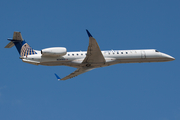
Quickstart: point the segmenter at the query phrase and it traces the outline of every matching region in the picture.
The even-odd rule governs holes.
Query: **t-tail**
[[[26,56],[30,55],[37,54],[34,49],[31,48],[25,41],[26,40],[23,40],[21,33],[22,32],[14,32],[13,37],[12,39],[7,39],[10,41],[9,44],[6,45],[5,48],[10,48],[14,46],[15,45],[21,57],[22,56]]]

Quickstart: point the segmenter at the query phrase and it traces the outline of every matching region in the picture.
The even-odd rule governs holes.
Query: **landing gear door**
[[[141,51],[141,58],[144,59],[146,58],[146,54],[145,51]]]

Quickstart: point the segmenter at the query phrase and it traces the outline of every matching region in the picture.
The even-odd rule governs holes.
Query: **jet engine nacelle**
[[[50,48],[42,49],[41,52],[42,56],[48,56],[55,57],[62,56],[66,55],[67,51],[68,50],[64,47],[52,47]]]

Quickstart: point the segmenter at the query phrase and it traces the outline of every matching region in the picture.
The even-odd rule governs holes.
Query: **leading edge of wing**
[[[81,67],[81,68],[76,69],[74,72],[63,78],[61,79],[56,73],[55,75],[58,80],[66,80],[77,76],[84,73],[94,69],[94,68],[85,67]]]

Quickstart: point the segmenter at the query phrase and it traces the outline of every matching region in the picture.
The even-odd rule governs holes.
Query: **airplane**
[[[93,38],[93,37],[88,30],[85,31],[87,32],[89,39],[89,44],[87,50],[88,51],[83,51],[67,52],[67,49],[64,47],[56,47],[46,48],[39,51],[40,50],[35,50],[27,44],[23,38],[22,37],[21,32],[14,32],[13,37],[12,39],[7,39],[11,42],[4,47],[6,48],[10,48],[14,46],[15,45],[20,55],[20,60],[21,58],[23,62],[32,64],[36,65],[55,66],[61,66],[61,65],[78,68],[74,71],[74,72],[63,78],[61,79],[56,73],[55,75],[58,80],[66,80],[74,77],[84,73],[100,67],[104,67],[121,63],[135,63],[156,62],[162,62],[171,61],[175,60],[175,58],[167,54],[160,52],[155,49],[151,49],[131,50],[107,50],[101,51],[101,50],[95,38]]]

